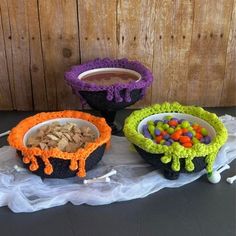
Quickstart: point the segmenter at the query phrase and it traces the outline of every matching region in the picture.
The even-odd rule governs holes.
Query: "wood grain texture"
[[[43,110],[48,110],[48,106],[46,89],[46,85],[44,71],[44,64],[43,60],[41,40],[39,20],[38,13],[38,7],[37,0],[31,0],[27,2],[28,27],[29,33],[29,57],[30,55],[29,67],[31,79],[34,106],[34,110],[45,111]]]
[[[131,60],[138,60],[150,69],[152,70],[153,58],[154,29],[155,19],[155,1],[151,0],[144,1],[140,0],[130,0],[126,1],[118,0],[117,9],[117,48],[117,56],[120,58],[125,57]],[[145,96],[143,100],[135,104],[133,107],[141,107],[147,105],[151,103],[151,91],[152,93],[151,86],[147,91]]]
[[[5,48],[5,41],[2,22],[2,18],[1,7],[0,9],[0,69],[1,73],[0,92],[0,109],[3,110],[12,110],[13,108],[12,100],[11,96],[10,85],[9,81],[7,64]]]
[[[170,102],[174,101],[178,101],[184,104],[188,103],[187,93],[186,92],[188,81],[188,74],[189,52],[191,44],[193,17],[193,5],[192,1],[168,1],[170,0],[163,1],[157,1],[156,10],[155,34],[153,71],[155,78],[152,89],[152,103],[168,101]]]
[[[0,109],[33,110],[51,110],[76,109],[81,107],[79,100],[72,92],[70,87],[64,82],[64,72],[73,65],[100,57],[122,58],[126,57],[132,60],[137,60],[144,64],[153,71],[154,79],[152,87],[148,90],[144,100],[131,107],[142,107],[154,103],[168,101],[178,101],[184,104],[191,104],[203,106],[236,106],[236,0],[76,0],[0,0],[1,17],[0,22]]]
[[[16,109],[16,100],[14,83],[13,68],[12,42],[10,41],[12,40],[11,25],[9,15],[8,5],[8,1],[6,0],[2,0],[0,1],[1,15],[2,27],[4,40],[5,44],[4,43],[5,49],[6,59],[8,71],[8,76],[10,84],[11,95],[12,99],[12,103],[13,109]],[[0,63],[5,63],[1,61]]]
[[[85,62],[99,57],[102,58],[107,57],[116,58],[116,1],[104,0],[78,0],[79,29],[80,33],[81,62]]]
[[[187,90],[188,98],[188,103],[205,106],[216,106],[220,105],[220,98],[222,87],[224,80],[225,63],[226,59],[227,46],[233,6],[233,0],[224,1],[226,0],[196,0],[194,7],[194,20],[189,62],[189,72],[188,79],[189,81]]]
[[[80,60],[79,44],[78,33],[77,4],[75,0],[53,0],[51,1],[39,0],[39,11],[41,31],[43,54],[45,69],[46,87],[47,91],[48,107],[50,110],[79,108],[79,100],[72,92],[69,86],[64,82],[64,72],[69,69],[73,65],[78,64]]]
[[[225,70],[225,74],[222,88],[220,105],[223,106],[234,106],[236,103],[236,52],[236,0],[234,2],[234,6],[233,10],[229,37],[227,51],[226,63]]]
[[[27,6],[25,6],[25,2],[22,0],[10,0],[1,2],[1,12],[6,11],[8,14],[8,18],[5,22],[3,20],[4,28],[8,28],[4,34],[5,35],[5,39],[7,42],[7,37],[11,41],[9,50],[12,51],[7,53],[12,55],[8,58],[10,67],[12,71],[11,80],[11,86],[14,98],[15,107],[19,110],[32,110],[33,108],[32,94],[31,81],[29,70],[30,59],[29,50],[29,36],[28,25]]]

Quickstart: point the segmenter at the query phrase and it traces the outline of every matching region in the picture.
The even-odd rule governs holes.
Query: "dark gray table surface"
[[[85,205],[75,206],[71,204],[40,211],[33,213],[13,213],[6,207],[0,208],[0,236],[50,236],[54,235],[61,236],[73,236],[78,235],[89,236],[97,235],[101,236],[108,235],[114,236],[119,235],[139,236],[145,235],[150,236],[155,235],[184,235],[197,236],[201,235],[214,236],[236,236],[236,183],[230,186],[225,180],[227,177],[236,174],[236,162],[234,161],[231,165],[231,170],[225,171],[222,175],[222,180],[219,184],[213,185],[208,183],[205,176],[192,183],[176,189],[164,189],[145,198],[124,202],[120,202],[102,206],[91,206]],[[0,132],[6,131],[14,126],[22,119],[34,113],[32,112],[0,112]],[[228,114],[236,116],[236,108],[207,108],[219,115]],[[126,110],[118,113],[118,118],[123,124],[124,118],[132,111]],[[0,145],[7,145],[6,138],[0,138]]]

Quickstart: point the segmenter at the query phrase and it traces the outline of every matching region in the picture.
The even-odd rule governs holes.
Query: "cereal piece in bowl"
[[[84,148],[86,144],[95,140],[96,134],[91,128],[87,126],[83,126],[79,127],[77,124],[68,122],[69,123],[61,124],[58,122],[53,122],[52,124],[46,125],[41,126],[36,132],[29,136],[27,143],[27,147],[38,147],[44,150],[48,150],[52,148],[57,148],[62,151],[71,152],[76,152],[80,148]]]

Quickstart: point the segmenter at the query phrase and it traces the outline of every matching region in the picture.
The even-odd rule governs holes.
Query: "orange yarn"
[[[81,177],[86,177],[85,164],[86,160],[89,155],[96,149],[100,146],[105,144],[109,147],[111,136],[111,129],[106,123],[104,118],[99,118],[91,115],[87,113],[77,111],[67,110],[68,111],[54,112],[47,112],[49,113],[42,112],[30,117],[23,120],[15,127],[11,131],[8,137],[8,141],[11,146],[21,151],[23,155],[23,163],[30,164],[29,168],[32,172],[39,168],[36,156],[41,158],[45,165],[44,171],[48,176],[53,172],[53,168],[48,158],[58,158],[66,160],[70,160],[70,164],[69,168],[73,171],[78,170],[77,175]],[[89,143],[83,148],[78,149],[76,152],[72,153],[64,152],[56,148],[48,150],[43,150],[39,148],[29,148],[24,145],[23,140],[25,133],[34,126],[45,121],[56,118],[77,118],[81,119],[86,120],[92,123],[98,128],[100,135],[93,143]],[[77,162],[77,161],[79,161],[79,166]]]

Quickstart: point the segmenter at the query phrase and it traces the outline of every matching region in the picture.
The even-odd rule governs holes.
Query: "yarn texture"
[[[166,102],[162,104],[156,104],[152,106],[142,109],[138,111],[134,111],[125,121],[124,129],[124,133],[128,140],[132,143],[136,145],[147,152],[154,154],[163,154],[161,160],[164,164],[171,163],[172,170],[176,171],[180,171],[180,159],[183,158],[185,159],[185,169],[190,172],[194,170],[194,165],[192,161],[195,157],[201,157],[205,158],[207,172],[209,173],[212,172],[213,165],[217,154],[222,145],[226,142],[228,135],[227,131],[223,124],[219,119],[216,114],[207,111],[200,107],[190,106],[184,106],[176,102],[170,103]],[[145,118],[154,114],[165,113],[169,112],[173,112],[189,114],[200,118],[204,120],[210,124],[214,128],[216,135],[213,139],[210,144],[207,145],[202,143],[193,144],[192,148],[186,148],[181,145],[177,142],[173,143],[171,146],[167,146],[159,144],[154,143],[151,139],[146,138],[140,133],[137,130],[139,123]]]
[[[67,110],[68,111],[54,112],[47,112],[39,113],[33,116],[27,118],[23,120],[15,127],[11,131],[8,137],[8,141],[11,146],[22,152],[23,156],[23,162],[26,164],[30,163],[29,169],[33,171],[37,170],[39,167],[36,156],[41,158],[45,165],[44,171],[46,175],[50,175],[53,171],[53,167],[50,162],[49,158],[57,158],[65,160],[70,160],[70,164],[69,168],[73,171],[78,170],[77,175],[81,177],[86,177],[85,164],[86,160],[91,153],[100,146],[104,144],[109,145],[111,137],[111,129],[106,123],[104,118],[99,118],[91,115],[87,113],[77,111]],[[53,148],[48,150],[43,150],[37,147],[30,148],[24,145],[23,140],[25,133],[34,126],[45,121],[57,118],[77,118],[82,119],[88,121],[92,123],[98,128],[100,135],[94,142],[89,143],[83,148],[79,148],[76,152],[72,153],[64,152],[57,148]]]
[[[79,92],[82,91],[106,91],[107,93],[106,98],[109,102],[113,100],[117,103],[124,101],[129,102],[131,101],[130,92],[136,89],[142,89],[141,96],[143,97],[145,93],[146,88],[152,84],[153,78],[151,71],[143,65],[137,61],[129,61],[127,58],[114,60],[108,58],[100,59],[99,58],[80,65],[73,66],[70,70],[65,73],[65,79],[70,86],[71,86],[74,93],[79,96],[83,103],[85,102],[82,98]],[[96,69],[98,68],[121,68],[133,70],[137,72],[141,75],[141,79],[137,81],[132,81],[128,83],[117,83],[110,85],[98,85],[94,83],[89,83],[85,81],[78,79],[78,76],[82,73],[89,70]],[[123,96],[120,94],[121,90],[126,90]]]

